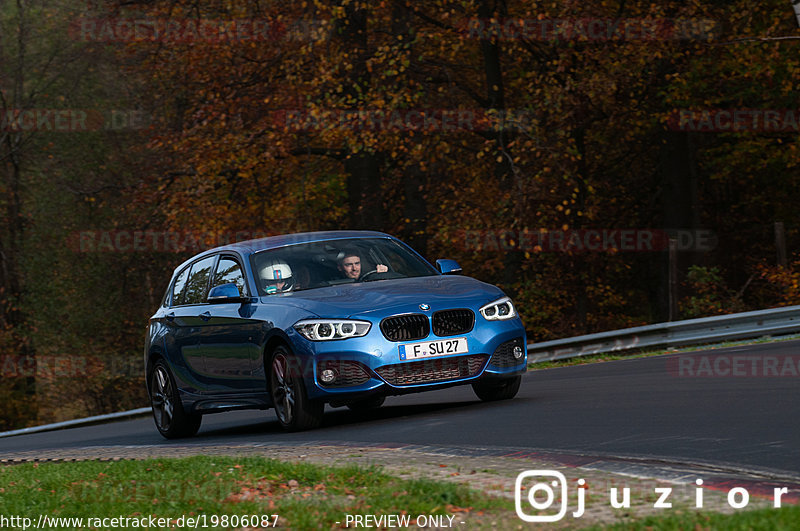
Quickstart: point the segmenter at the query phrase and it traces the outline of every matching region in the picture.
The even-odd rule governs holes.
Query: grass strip
[[[677,512],[662,516],[650,516],[629,522],[594,527],[590,529],[599,529],[623,531],[631,531],[640,530],[645,531],[660,530],[672,531],[695,530],[723,530],[738,531],[761,530],[796,530],[800,521],[800,506],[785,506],[779,509],[769,508],[743,511],[731,514],[685,511]]]
[[[41,513],[51,516],[95,518],[155,516],[175,520],[182,516],[205,516],[205,522],[221,524],[219,516],[278,515],[278,527],[297,529],[343,527],[346,515],[410,515],[412,519],[419,515],[456,515],[456,520],[463,520],[471,514],[482,515],[484,511],[496,509],[513,514],[513,502],[491,497],[458,484],[421,479],[409,480],[396,478],[382,473],[378,467],[334,467],[300,463],[289,463],[257,457],[198,457],[111,462],[33,463],[0,467],[0,514],[6,516],[27,516],[36,520]],[[228,529],[250,527],[229,519],[226,525],[210,525],[205,529]]]

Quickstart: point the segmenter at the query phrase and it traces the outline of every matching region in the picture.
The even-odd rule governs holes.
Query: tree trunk
[[[358,153],[350,156],[345,162],[345,170],[347,174],[347,187],[350,215],[350,228],[362,230],[383,230],[385,217],[381,188],[381,174],[382,164],[380,155],[373,153]]]
[[[692,230],[697,229],[699,222],[698,189],[694,152],[689,133],[685,132],[666,131],[661,154],[662,208],[664,228],[668,230]],[[658,320],[665,320],[670,316],[669,293],[669,266],[667,253],[661,253],[660,258],[657,300],[657,308]],[[677,268],[679,274],[695,261],[695,253],[685,252],[678,255]]]
[[[350,228],[357,229],[383,230],[386,217],[384,213],[381,186],[382,154],[373,152],[361,151],[351,154],[345,161],[345,169],[347,176],[347,185]],[[367,10],[360,8],[352,2],[345,5],[345,18],[338,21],[339,35],[355,57],[351,78],[349,84],[351,95],[357,107],[360,103],[359,95],[367,92],[370,79],[366,65],[368,55]]]
[[[425,196],[425,191],[427,187],[427,180],[425,175],[416,164],[405,171],[403,182],[405,201],[403,212],[404,219],[410,220],[405,223],[405,230],[401,237],[423,256],[427,256],[427,234],[425,230],[427,223],[427,202]]]
[[[500,127],[494,136],[499,159],[495,164],[493,177],[497,183],[502,193],[509,193],[509,199],[499,206],[504,215],[503,219],[511,220],[520,218],[521,209],[517,208],[515,198],[517,197],[515,176],[511,162],[512,155],[508,146],[509,141],[508,133]],[[497,40],[484,38],[479,42],[482,55],[487,94],[487,108],[501,112],[505,112],[504,86],[499,44]],[[520,280],[523,255],[522,250],[513,249],[506,252],[501,282],[505,287],[509,287]],[[498,4],[489,0],[483,0],[478,9],[478,15],[481,20],[487,20],[497,15]],[[504,226],[499,229],[514,229],[514,227]],[[505,5],[500,15],[505,15]]]

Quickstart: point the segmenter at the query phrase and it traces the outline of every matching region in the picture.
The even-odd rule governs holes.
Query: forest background
[[[345,229],[381,230],[400,237],[429,259],[456,258],[467,275],[500,285],[516,301],[532,342],[657,322],[799,303],[800,105],[800,4],[791,0],[631,1],[446,0],[412,1],[311,0],[287,3],[268,0],[0,0],[0,378],[0,430],[146,405],[141,356],[145,325],[163,295],[174,266],[200,250],[228,241],[288,232]],[[668,238],[676,239],[677,298],[670,304]]]

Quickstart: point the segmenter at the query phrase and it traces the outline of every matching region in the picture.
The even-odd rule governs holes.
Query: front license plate
[[[399,345],[399,356],[400,360],[409,360],[447,355],[468,353],[467,337],[461,337],[459,338],[445,339],[425,342],[404,344]]]

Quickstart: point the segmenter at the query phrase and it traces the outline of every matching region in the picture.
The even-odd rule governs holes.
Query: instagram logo
[[[555,522],[561,520],[567,513],[567,482],[565,477],[561,472],[550,470],[529,470],[521,473],[517,476],[515,486],[515,509],[519,518],[527,522]],[[579,486],[578,495],[578,510],[572,514],[576,518],[583,515],[585,503],[585,492],[584,488],[585,480],[581,479],[577,481]],[[557,500],[560,506],[557,513],[545,514],[527,514],[524,509],[529,506],[538,512],[550,510]],[[527,505],[523,508],[523,490],[527,490]],[[557,496],[556,490],[560,491]]]

